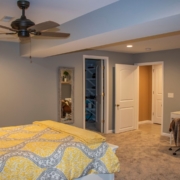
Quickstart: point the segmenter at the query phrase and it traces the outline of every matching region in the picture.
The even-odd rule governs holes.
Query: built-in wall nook
[[[74,121],[74,100],[74,68],[64,67],[60,67],[59,70],[59,121],[63,123],[73,123]]]

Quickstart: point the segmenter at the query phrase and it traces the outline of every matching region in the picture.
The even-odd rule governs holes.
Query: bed
[[[72,126],[49,120],[44,121],[36,121],[29,125],[17,126],[0,128],[0,179],[12,180],[19,180],[21,179],[32,180],[86,180],[94,179],[101,180],[101,179],[114,180],[114,172],[119,172],[120,165],[117,157],[110,146],[105,142],[105,138],[99,134]]]

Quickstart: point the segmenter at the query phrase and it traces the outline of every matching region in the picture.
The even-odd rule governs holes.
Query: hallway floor
[[[169,137],[161,136],[161,125],[155,124],[141,124],[138,130],[123,133],[115,134],[109,134],[103,135],[107,138],[107,142],[114,144],[119,146],[116,153],[120,161],[121,168],[120,172],[115,174],[115,180],[170,180],[168,179],[175,180],[180,180],[180,169],[179,171],[180,163],[180,150],[175,157],[172,154],[177,147],[174,146],[172,151],[169,151],[170,144]]]

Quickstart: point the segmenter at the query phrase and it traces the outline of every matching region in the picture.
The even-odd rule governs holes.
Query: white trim
[[[134,63],[134,65],[140,66],[153,65],[164,64],[164,62],[162,61],[158,61],[156,62],[152,62],[138,63]]]
[[[163,106],[162,113],[162,119],[161,130],[161,134],[163,134],[163,123],[164,125],[163,118],[164,120],[163,116],[164,112],[163,114],[164,110],[164,62],[163,61],[159,61],[157,62],[152,62],[138,63],[133,64],[136,65],[141,66],[152,65],[156,65],[161,64],[162,66],[162,83],[163,91],[162,89],[163,94],[162,101]]]
[[[83,89],[82,90],[83,96],[82,101],[83,99],[82,106],[83,104],[82,111],[82,116],[83,124],[83,128],[84,130],[86,125],[85,120],[86,122],[85,113],[85,104],[86,106],[85,101],[85,59],[83,55],[83,64],[82,77],[83,75],[82,80],[83,78],[82,87]]]
[[[151,113],[151,117],[153,124],[154,122],[154,116],[155,108],[155,104],[154,99],[155,101],[154,94],[153,92],[155,92],[155,83],[154,85],[155,79],[154,81],[155,76],[154,69],[154,65],[152,65],[152,107],[151,111],[152,109]]]
[[[114,132],[114,130],[108,130],[107,134],[115,133]]]
[[[104,74],[104,80],[105,78],[104,85],[105,96],[104,99],[104,118],[105,122],[104,127],[104,133],[108,133],[109,116],[109,106],[108,108],[109,102],[109,87],[108,89],[109,85],[109,59],[108,57],[100,56],[87,55],[83,55],[83,84],[82,82],[83,86],[82,85],[83,89],[83,115],[82,113],[83,121],[83,129],[85,129],[85,59],[94,59],[98,60],[96,59],[104,60],[105,69]]]
[[[138,124],[150,124],[154,123],[150,120],[146,120],[142,121],[139,121]]]
[[[162,136],[170,137],[170,134],[168,133],[161,133]]]
[[[137,70],[137,74],[136,81],[137,79],[137,84],[136,91],[137,89],[136,96],[136,106],[137,106],[136,110],[136,114],[135,127],[136,130],[139,129],[139,123],[138,125],[139,119],[139,65]]]

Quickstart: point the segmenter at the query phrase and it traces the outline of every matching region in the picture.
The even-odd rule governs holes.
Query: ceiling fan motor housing
[[[29,31],[26,29],[34,25],[36,24],[30,20],[25,18],[20,18],[22,19],[17,19],[11,23],[11,27],[14,29],[19,30],[18,35],[18,36],[23,37],[29,37]]]
[[[16,2],[18,3],[17,4],[20,9],[22,9],[22,15],[20,19],[17,19],[11,23],[11,27],[14,29],[18,30],[18,36],[21,37],[29,37],[29,31],[26,29],[34,25],[36,24],[30,20],[26,18],[25,13],[25,9],[27,9],[30,5],[30,3],[28,1],[20,0]]]

